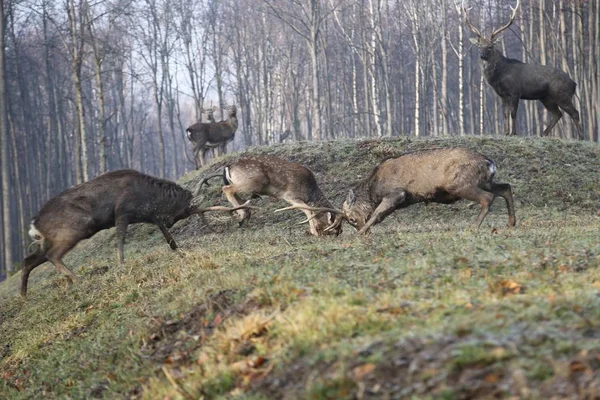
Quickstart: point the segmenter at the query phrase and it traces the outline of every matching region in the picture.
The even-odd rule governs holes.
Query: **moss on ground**
[[[568,141],[512,138],[471,137],[418,140],[409,139],[346,141],[250,149],[251,153],[274,154],[305,164],[314,171],[325,193],[338,205],[349,187],[365,177],[380,159],[420,148],[461,145],[480,151],[494,160],[498,167],[497,179],[514,185],[518,228],[507,229],[505,204],[499,200],[479,231],[472,228],[478,211],[465,201],[449,205],[416,205],[393,214],[368,237],[356,237],[348,226],[338,238],[316,238],[305,235],[299,212],[272,214],[278,205],[267,199],[252,201],[262,207],[242,230],[229,216],[211,215],[206,219],[220,233],[211,233],[197,217],[176,224],[172,233],[182,249],[172,253],[155,227],[140,225],[130,229],[124,266],[116,263],[114,231],[106,231],[81,244],[64,260],[83,278],[72,288],[47,264],[32,272],[27,301],[17,297],[20,275],[0,284],[0,398],[264,398],[401,398],[540,397],[581,398],[600,394],[600,181],[598,144]],[[239,154],[231,154],[181,179],[190,188]],[[219,192],[219,183],[202,190],[202,204],[226,203]]]

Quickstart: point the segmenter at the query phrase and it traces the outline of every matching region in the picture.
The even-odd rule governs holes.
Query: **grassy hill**
[[[314,170],[325,193],[339,206],[349,188],[365,176],[381,159],[414,149],[461,145],[480,151],[497,162],[497,181],[513,184],[518,228],[508,230],[505,203],[499,198],[479,231],[472,228],[479,209],[465,201],[449,205],[416,205],[394,213],[367,237],[357,237],[348,225],[337,239],[306,236],[300,211],[272,214],[273,209],[285,205],[268,199],[253,200],[262,209],[254,213],[249,225],[241,229],[228,215],[208,215],[213,233],[195,216],[171,229],[181,249],[171,252],[158,229],[143,224],[130,228],[124,266],[117,265],[114,230],[105,231],[82,243],[64,260],[82,279],[70,288],[50,264],[32,272],[27,300],[18,297],[19,274],[0,285],[0,398],[97,398],[192,399],[200,398],[289,399],[458,398],[515,396],[519,398],[598,398],[600,391],[600,148],[597,144],[568,141],[510,138],[473,137],[423,140],[346,141],[261,148],[250,152],[274,154],[298,161]],[[182,183],[194,189],[201,178],[218,170],[235,153],[183,178]],[[203,204],[225,203],[216,182],[202,192]]]

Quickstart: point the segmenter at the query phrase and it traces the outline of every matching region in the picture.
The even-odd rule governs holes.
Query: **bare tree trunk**
[[[600,5],[598,0],[592,3],[595,7],[594,9],[595,19],[594,25],[595,37],[594,41],[595,45],[592,47],[595,52],[594,56],[596,68],[595,73],[596,80],[595,87],[595,92],[593,98],[594,100],[593,105],[596,111],[595,128],[596,126],[596,135],[595,140],[600,142],[600,133],[597,128],[600,124]],[[594,128],[593,125],[590,129],[591,140],[594,140],[593,135]]]
[[[14,186],[16,191],[17,205],[17,213],[19,225],[19,229],[16,233],[21,250],[26,248],[26,242],[24,234],[26,230],[25,218],[24,197],[22,193],[22,185],[25,180],[22,180],[18,163],[19,159],[17,143],[15,134],[11,134],[12,146],[12,152],[14,176]],[[14,133],[14,127],[9,130]],[[24,256],[24,254],[20,254],[20,256]]]
[[[588,51],[589,69],[583,78],[584,80],[584,92],[586,93],[585,100],[588,117],[587,122],[584,126],[584,137],[587,135],[588,140],[593,141],[593,127],[597,125],[598,121],[595,121],[593,98],[597,93],[595,85],[594,74],[598,75],[598,60],[594,58],[593,50],[594,48],[594,2],[592,1],[589,5],[587,22],[588,28],[587,36],[588,42]],[[596,47],[600,45],[600,44],[596,43]],[[582,40],[584,39],[582,33]]]
[[[96,120],[96,129],[98,137],[99,153],[99,173],[102,174],[107,171],[107,142],[105,125],[106,123],[105,110],[104,87],[102,77],[102,63],[104,58],[104,54],[100,54],[100,50],[98,47],[97,38],[94,31],[90,7],[86,5],[86,10],[85,14],[87,28],[90,36],[90,40],[94,58],[94,72],[96,84],[96,97],[98,108],[98,114]]]
[[[378,103],[379,95],[376,73],[377,65],[376,66],[377,52],[377,47],[376,25],[373,7],[373,1],[369,0],[369,4],[368,15],[369,29],[371,32],[368,43],[368,52],[369,56],[368,60],[368,68],[371,84],[371,104],[377,136],[378,137],[382,137],[382,128],[380,118],[380,112]]]
[[[76,143],[76,149],[75,153],[76,161],[76,177],[77,183],[89,180],[88,172],[87,149],[87,142],[85,120],[85,110],[83,100],[81,74],[83,59],[83,33],[84,25],[80,17],[79,20],[76,11],[75,0],[67,0],[69,26],[69,30],[71,38],[71,45],[70,49],[72,61],[72,74],[75,90],[75,103],[77,112],[78,128],[78,143]],[[79,15],[81,17],[82,1],[79,2]]]
[[[448,51],[447,44],[447,30],[442,28],[441,50],[442,54],[441,55],[441,95],[440,102],[442,126],[442,135],[449,135],[448,122],[448,117],[449,119],[448,110],[448,68],[447,55]],[[447,2],[442,0],[441,4],[442,16],[441,15],[442,21],[447,21]]]
[[[458,24],[458,67],[458,111],[459,133],[462,137],[466,134],[465,130],[464,117],[464,69],[463,40],[464,42],[463,35],[464,36],[462,24]]]
[[[9,136],[7,120],[5,73],[5,38],[4,34],[5,30],[4,17],[4,0],[0,0],[0,153],[2,173],[2,203],[3,215],[4,261],[5,269],[9,275],[13,270],[12,240],[11,229],[10,200],[10,182],[9,159]]]

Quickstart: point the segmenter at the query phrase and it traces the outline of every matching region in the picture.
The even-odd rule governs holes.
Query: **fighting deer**
[[[480,49],[480,57],[483,63],[483,72],[486,80],[502,100],[504,119],[504,134],[516,135],[516,116],[520,99],[527,100],[539,100],[553,117],[542,135],[547,136],[562,116],[561,109],[570,115],[574,122],[579,136],[583,140],[583,131],[578,110],[574,106],[572,99],[576,89],[576,83],[564,72],[549,66],[524,63],[518,60],[505,57],[496,46],[496,42],[500,34],[513,24],[521,0],[517,0],[516,6],[511,8],[512,12],[509,21],[498,29],[493,30],[488,39],[468,20],[467,11],[462,4],[462,8],[465,23],[477,37],[469,40]]]
[[[21,295],[26,296],[29,275],[33,269],[49,260],[72,283],[78,278],[62,263],[62,258],[83,239],[90,238],[99,231],[115,227],[118,245],[118,258],[120,263],[124,263],[124,243],[128,225],[136,223],[149,223],[157,225],[172,250],[178,247],[168,230],[176,222],[195,214],[201,214],[210,211],[234,211],[245,208],[247,204],[234,208],[216,206],[204,208],[192,204],[193,196],[191,192],[173,182],[146,175],[134,170],[118,170],[101,175],[89,181],[73,187],[48,200],[31,222],[29,234],[35,244],[39,245],[38,249],[24,259],[22,269]]]
[[[495,198],[499,196],[505,199],[508,210],[508,226],[515,226],[516,220],[511,185],[504,183],[496,183],[492,181],[496,171],[496,166],[493,161],[478,153],[464,148],[442,148],[438,149],[417,151],[405,154],[399,157],[385,160],[376,167],[368,178],[349,191],[341,210],[337,210],[335,221],[327,230],[339,229],[344,219],[361,234],[367,233],[372,226],[382,221],[395,210],[422,202],[432,202],[450,204],[461,199],[465,199],[478,202],[482,207],[476,221],[477,228],[481,225]]]
[[[211,123],[205,123],[199,122],[192,125],[186,129],[187,137],[194,144],[193,151],[197,170],[205,164],[205,154],[208,149],[216,147],[220,149],[222,154],[225,154],[226,145],[233,140],[238,124],[235,105],[228,106],[228,120]]]
[[[233,206],[237,207],[243,202],[238,194],[249,194],[253,198],[262,195],[269,196],[288,202],[291,206],[276,210],[277,212],[295,209],[299,209],[304,212],[307,218],[300,223],[309,222],[309,233],[315,236],[340,233],[340,227],[330,229],[325,233],[325,229],[333,223],[333,215],[336,211],[318,186],[315,176],[309,169],[297,163],[292,162],[273,156],[250,156],[241,158],[236,161],[225,166],[222,173],[205,178],[198,187],[196,194],[200,191],[201,187],[212,178],[222,176],[224,183],[222,191]],[[247,208],[236,211],[240,219],[240,226],[251,217],[251,211]],[[316,212],[311,208],[317,207]]]

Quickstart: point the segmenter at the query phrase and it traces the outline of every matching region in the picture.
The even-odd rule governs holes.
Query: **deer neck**
[[[357,207],[360,207],[368,216],[372,213],[376,206],[380,201],[380,199],[374,198],[375,188],[375,182],[371,179],[369,179],[360,183],[354,190],[356,197],[356,201]]]
[[[228,120],[228,122],[234,132],[237,130],[238,124],[238,120],[236,116],[230,116]]]
[[[503,61],[507,58],[502,55],[502,53],[494,47],[491,52],[490,56],[487,60],[483,60],[484,70],[484,75],[488,81],[493,80],[502,67]]]
[[[317,186],[317,188],[311,191],[309,195],[309,198],[307,202],[308,205],[314,207],[320,207],[333,208],[332,204],[329,201],[322,191]]]

